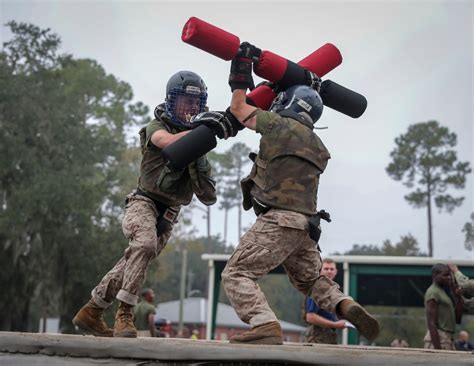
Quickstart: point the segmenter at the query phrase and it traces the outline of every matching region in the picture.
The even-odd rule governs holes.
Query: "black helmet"
[[[195,73],[190,71],[179,71],[170,78],[167,84],[166,89],[165,109],[170,118],[172,124],[179,128],[191,128],[193,124],[189,122],[192,116],[200,113],[205,110],[207,99],[207,88],[201,77]]]
[[[316,123],[322,114],[323,106],[322,100],[317,91],[306,85],[296,85],[286,89],[286,90],[279,93],[270,107],[270,111],[294,118],[305,124],[309,124],[311,126]]]

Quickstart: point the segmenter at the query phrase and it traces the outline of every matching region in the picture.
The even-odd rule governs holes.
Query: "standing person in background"
[[[347,320],[339,320],[336,314],[328,312],[317,306],[313,299],[308,296],[305,300],[305,315],[304,320],[311,325],[309,325],[305,333],[305,343],[312,343],[337,344],[337,334],[336,329],[342,329],[346,328]],[[337,274],[337,269],[336,264],[331,258],[325,258],[322,262],[322,266],[320,272],[320,276],[325,276],[333,281]]]
[[[463,351],[472,351],[474,350],[474,346],[473,344],[469,342],[469,333],[464,330],[459,332],[458,338],[455,343],[455,346],[456,350]]]
[[[153,290],[149,288],[142,289],[142,300],[135,306],[134,311],[134,323],[137,330],[137,335],[144,337],[156,337],[155,321],[154,317],[156,313],[156,309],[154,303],[154,299],[155,295]]]
[[[463,306],[463,300],[460,289],[455,287],[454,282],[449,267],[445,264],[437,263],[432,268],[432,284],[427,290],[424,297],[426,317],[428,330],[424,338],[424,348],[450,350],[454,350],[453,336],[455,331],[456,323],[460,324],[462,316]]]
[[[391,342],[390,346],[392,347],[401,348],[408,348],[409,346],[408,342],[405,340],[401,338],[396,338]]]
[[[199,331],[197,329],[193,329],[191,335],[190,339],[194,340],[198,340],[199,338]]]
[[[155,320],[156,336],[156,337],[169,338],[173,336],[174,336],[173,328],[170,320],[163,318],[159,318]]]

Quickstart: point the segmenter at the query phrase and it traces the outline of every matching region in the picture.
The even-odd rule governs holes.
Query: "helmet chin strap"
[[[304,116],[293,111],[291,110],[285,109],[283,110],[278,112],[279,115],[283,117],[289,117],[297,120],[305,126],[309,128],[311,130],[313,130],[314,126],[312,122],[311,122],[306,118]]]

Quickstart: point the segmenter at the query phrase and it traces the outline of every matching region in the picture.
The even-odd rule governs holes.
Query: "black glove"
[[[232,60],[229,78],[229,83],[232,92],[237,89],[248,89],[253,90],[255,87],[252,75],[252,62],[258,62],[261,53],[260,49],[244,41],[240,46],[238,53]]]
[[[298,83],[299,84],[306,85],[310,87],[319,93],[320,93],[322,81],[316,74],[308,70],[304,69],[304,74]],[[263,81],[256,86],[264,85],[270,87],[277,95],[280,91],[284,90],[280,84],[271,82]],[[286,88],[297,84],[290,83],[292,84],[286,85]]]
[[[321,219],[322,219],[328,222],[331,222],[330,214],[324,210],[320,210],[322,211],[319,211],[315,214],[311,216],[308,222],[309,224],[309,235],[311,239],[318,243],[322,232],[321,230],[320,223]]]
[[[235,134],[231,136],[234,137],[237,133],[237,132],[245,128],[245,126],[241,123],[239,121],[230,111],[230,107],[228,107],[225,112],[225,117],[231,122],[232,128],[235,132]]]
[[[305,69],[305,80],[304,84],[311,87],[311,88],[315,90],[319,93],[321,88],[321,79],[314,73]]]
[[[236,135],[238,131],[238,127],[236,123],[239,123],[241,125],[230,112],[222,112],[210,111],[208,112],[204,112],[197,115],[192,118],[191,121],[193,124],[200,125],[202,124],[213,130],[217,137],[221,139],[227,139],[228,137],[232,137]]]
[[[273,83],[275,82],[271,82],[264,80],[262,81],[256,85],[256,89],[257,88],[261,86],[265,86],[271,89],[275,92],[277,92],[278,84]]]

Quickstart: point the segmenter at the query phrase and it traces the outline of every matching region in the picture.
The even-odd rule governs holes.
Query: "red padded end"
[[[333,44],[327,43],[309,55],[297,64],[302,67],[315,73],[320,77],[324,76],[326,74],[342,63],[342,56],[339,50]]]
[[[236,36],[195,17],[191,17],[184,25],[182,33],[182,41],[201,49],[216,56],[225,60],[230,60],[237,54],[240,44],[240,39]]]
[[[258,63],[254,65],[254,72],[259,76],[264,79],[275,82],[281,80],[285,73],[287,68],[287,59],[284,58],[278,55],[266,50],[262,51],[262,52]]]
[[[276,96],[276,94],[269,86],[263,85],[254,89],[254,90],[247,94],[247,98],[251,100],[256,107],[266,110],[270,107],[273,100]]]

